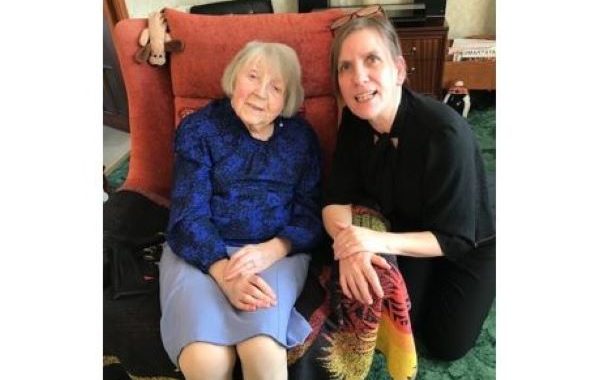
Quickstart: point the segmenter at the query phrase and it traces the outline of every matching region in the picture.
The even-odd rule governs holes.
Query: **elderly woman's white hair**
[[[228,97],[232,97],[237,73],[245,66],[257,60],[261,59],[273,70],[280,74],[284,82],[286,87],[284,99],[284,106],[281,113],[283,117],[290,117],[295,114],[303,102],[304,96],[304,91],[301,82],[301,70],[298,58],[296,52],[290,47],[284,44],[267,42],[253,41],[247,44],[241,51],[239,51],[225,69],[224,73],[221,80],[221,84],[224,92]]]

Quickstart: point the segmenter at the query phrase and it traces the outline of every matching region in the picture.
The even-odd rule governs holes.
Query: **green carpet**
[[[421,356],[420,346],[418,347],[419,359],[419,365],[418,380],[486,380],[495,379],[495,346],[496,342],[495,315],[495,303],[494,303],[480,334],[475,347],[462,359],[451,362],[445,362],[430,360]],[[468,118],[480,145],[486,168],[488,172],[495,172],[495,138],[496,132],[495,125],[495,107],[477,111],[470,111]],[[377,354],[373,362],[372,367],[368,376],[367,380],[380,380],[391,379],[387,372],[385,359],[383,355]],[[108,177],[110,189],[117,189],[125,180],[128,169],[128,158]]]
[[[129,157],[126,157],[117,167],[114,171],[107,176],[108,184],[111,192],[116,190],[122,185],[125,180],[127,176],[129,163]]]
[[[479,111],[469,111],[468,119],[474,130],[475,135],[480,145],[483,158],[485,162],[485,167],[488,172],[495,172],[496,140],[496,122],[495,124],[496,114],[495,107]]]

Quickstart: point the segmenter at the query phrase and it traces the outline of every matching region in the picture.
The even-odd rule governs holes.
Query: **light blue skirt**
[[[169,246],[165,244],[160,263],[160,299],[162,316],[160,326],[163,345],[170,358],[177,367],[180,351],[187,345],[194,342],[207,342],[220,345],[231,346],[258,335],[266,335],[271,337],[284,347],[290,348],[303,343],[311,331],[310,324],[294,309],[294,304],[300,293],[306,278],[310,257],[306,254],[297,254],[283,258],[262,273],[261,276],[273,290],[277,297],[277,305],[252,312],[241,311],[233,307],[211,276],[205,274],[173,253]],[[230,257],[239,247],[226,247]]]

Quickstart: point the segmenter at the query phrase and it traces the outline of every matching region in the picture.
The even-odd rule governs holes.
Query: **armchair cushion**
[[[332,38],[329,26],[334,19],[340,15],[338,11],[326,11],[315,13],[311,18],[300,14],[286,13],[250,15],[202,15],[190,14],[167,8],[165,14],[172,38],[182,40],[185,45],[184,51],[172,54],[171,73],[173,92],[176,97],[195,98],[219,98],[224,96],[220,83],[224,68],[238,51],[248,42],[254,39],[284,43],[292,47],[297,52],[303,73],[303,82],[306,98],[332,94],[329,72],[329,54]]]

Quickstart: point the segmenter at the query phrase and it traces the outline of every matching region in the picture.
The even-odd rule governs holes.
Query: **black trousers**
[[[453,261],[445,257],[431,258],[417,258],[397,256],[399,268],[406,283],[411,303],[410,313],[413,331],[418,341],[424,345],[427,350],[427,355],[440,360],[455,360],[462,357],[473,347],[480,332],[483,323],[489,312],[495,296],[495,242],[469,253],[461,260]]]

